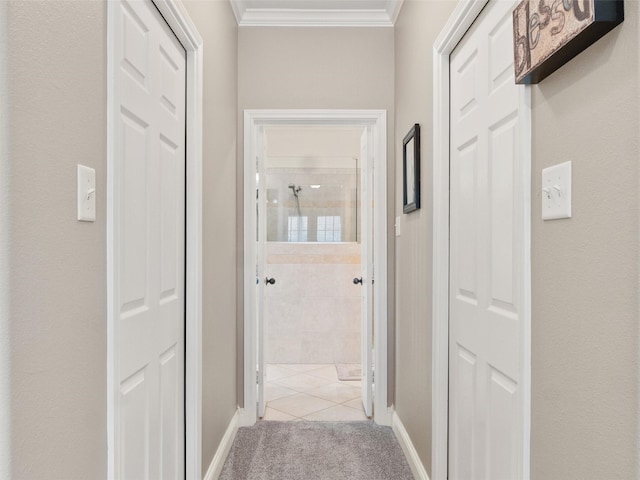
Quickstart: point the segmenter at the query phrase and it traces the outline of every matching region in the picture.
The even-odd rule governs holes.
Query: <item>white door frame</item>
[[[343,125],[347,126],[370,125],[373,137],[374,179],[373,197],[376,205],[374,212],[374,262],[375,270],[374,297],[374,326],[375,349],[374,357],[375,371],[374,419],[378,424],[390,425],[391,416],[387,407],[387,210],[387,143],[386,110],[245,110],[244,115],[244,389],[244,405],[240,417],[240,424],[246,426],[252,425],[257,421],[256,406],[256,372],[255,367],[257,362],[256,339],[257,328],[255,307],[256,303],[255,294],[256,223],[255,192],[256,164],[256,137],[259,127],[271,125]]]
[[[449,67],[450,55],[469,29],[489,0],[461,0],[434,43],[433,56],[434,105],[433,190],[434,194],[433,215],[433,238],[432,317],[433,321],[432,358],[432,480],[446,480],[448,475],[448,403],[449,347],[449,190],[450,88]],[[530,193],[531,175],[531,88],[524,85],[519,96],[520,110],[523,114],[520,122],[522,145],[523,174],[526,178],[521,179],[525,188],[523,201],[524,247],[523,269],[525,277],[522,316],[524,324],[523,354],[525,359],[521,373],[525,412],[524,425],[525,438],[522,479],[528,479],[530,468],[530,423],[531,357],[530,353],[531,331],[531,227],[531,197]]]
[[[203,78],[203,40],[180,0],[151,0],[186,51],[186,217],[186,231],[185,320],[186,324],[185,341],[185,392],[186,480],[198,480],[202,479],[202,448],[201,441],[202,397],[202,343],[201,339],[202,323],[202,104]],[[107,343],[107,419],[108,441],[108,478],[115,478],[115,444],[116,432],[115,403],[117,399],[117,381],[115,341],[117,337],[116,306],[114,302],[115,283],[114,232],[114,173],[115,160],[114,143],[117,116],[115,110],[114,85],[117,69],[115,54],[115,19],[121,0],[107,1],[107,86],[108,90],[107,101]]]

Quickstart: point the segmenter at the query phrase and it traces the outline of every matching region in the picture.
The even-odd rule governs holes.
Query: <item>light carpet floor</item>
[[[414,480],[410,468],[391,428],[377,425],[371,422],[281,422],[260,421],[256,425],[239,429],[221,473],[220,480]]]

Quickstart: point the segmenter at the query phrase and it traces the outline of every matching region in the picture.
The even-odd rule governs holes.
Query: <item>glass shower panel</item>
[[[349,168],[267,168],[267,240],[273,242],[312,242],[329,243],[358,241],[359,221],[358,216],[359,188],[359,174],[357,166],[357,159],[353,159]]]

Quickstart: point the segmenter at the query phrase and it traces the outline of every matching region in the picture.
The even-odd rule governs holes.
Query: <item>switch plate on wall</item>
[[[401,216],[397,216],[395,220],[395,236],[400,236],[401,234]]]
[[[77,165],[77,219],[81,221],[87,221],[91,222],[95,221],[96,202],[95,179],[95,169],[81,165]]]
[[[542,174],[542,190],[541,194],[542,200],[542,219],[545,220],[571,218],[572,214],[571,209],[571,182],[572,170],[571,161],[543,169]]]

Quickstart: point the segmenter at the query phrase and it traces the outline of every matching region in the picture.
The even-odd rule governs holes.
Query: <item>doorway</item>
[[[265,222],[266,240],[263,270],[266,278],[261,316],[264,333],[263,341],[265,364],[264,411],[259,410],[258,415],[266,420],[325,420],[340,421],[367,420],[361,394],[362,361],[361,348],[363,287],[361,283],[363,239],[362,224],[362,138],[367,128],[360,126],[269,126],[264,129],[265,190],[259,198],[258,223]]]
[[[386,113],[381,111],[257,111],[245,111],[245,371],[243,424],[250,425],[267,413],[265,391],[270,380],[278,381],[292,372],[292,379],[279,381],[279,393],[305,377],[315,377],[315,386],[297,386],[301,388],[318,389],[319,399],[329,383],[346,396],[340,403],[354,402],[343,407],[352,408],[359,399],[353,396],[358,387],[348,384],[359,380],[339,380],[335,359],[355,360],[347,355],[357,353],[344,348],[337,352],[335,346],[338,341],[353,344],[354,338],[360,337],[360,383],[363,410],[380,423],[388,424],[386,401],[386,225],[386,208],[374,209],[374,204],[386,206]],[[270,145],[277,150],[278,143],[289,147],[313,128],[326,134],[329,130],[361,134],[357,143],[359,155],[340,159],[306,159],[316,163],[312,169],[294,159],[268,154]],[[353,320],[354,296],[356,307],[359,299],[361,334],[337,339],[333,332],[336,319],[318,321],[320,308],[329,309],[342,302],[353,307],[349,319]],[[321,279],[309,266],[320,257],[348,261],[337,268],[342,286],[336,289],[336,280]],[[337,206],[336,202],[323,203],[320,199],[337,195],[353,204],[370,205],[369,211]],[[324,283],[324,299],[313,294],[314,288],[302,288],[305,280]],[[306,324],[310,328],[296,337],[292,324]],[[277,378],[269,374],[267,363],[271,357],[279,363],[271,365]],[[302,345],[313,345],[317,339],[315,352],[309,347],[302,354]],[[373,363],[376,363],[375,399],[373,387]],[[354,272],[354,253],[362,257]],[[288,396],[307,394],[291,388]],[[305,417],[305,410],[300,410],[297,418]],[[336,270],[336,266],[326,265],[328,271]],[[373,264],[376,268],[376,283],[373,277]],[[296,135],[283,141],[294,130]],[[365,242],[363,236],[366,231],[370,232]],[[291,281],[297,274],[300,281]],[[374,403],[383,407],[373,409]],[[288,336],[282,334],[289,327]]]

